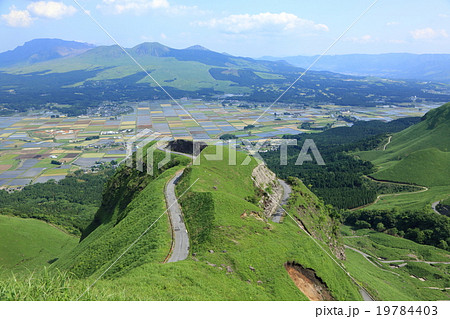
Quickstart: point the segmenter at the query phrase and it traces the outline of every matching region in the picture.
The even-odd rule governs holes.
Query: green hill
[[[22,272],[26,270],[34,271],[48,265],[52,262],[74,248],[79,240],[75,236],[69,235],[58,229],[42,221],[31,219],[25,219],[14,217],[0,215],[0,269],[17,272]]]
[[[344,250],[336,213],[330,206],[326,206],[297,179],[289,179],[293,190],[286,209],[293,218],[286,216],[279,225],[267,219],[261,207],[257,204],[262,196],[266,196],[272,191],[257,188],[252,179],[252,172],[259,164],[253,157],[248,165],[239,165],[247,158],[245,153],[237,152],[237,166],[229,165],[229,150],[225,148],[223,160],[208,161],[205,156],[215,154],[215,148],[208,147],[201,153],[200,164],[189,166],[189,159],[176,155],[152,176],[122,165],[106,185],[102,204],[90,226],[86,230],[80,243],[72,250],[52,264],[50,273],[37,274],[31,279],[18,280],[2,279],[0,286],[0,300],[77,300],[81,295],[83,300],[307,300],[312,298],[304,283],[307,278],[307,286],[329,299],[342,300],[361,300],[358,288],[339,265],[345,265],[368,290],[381,299],[396,298],[396,289],[389,288],[390,284],[382,281],[370,282],[365,272],[370,272],[370,278],[382,278],[382,271],[370,270],[372,266],[347,249],[349,259],[345,263],[332,255],[341,256]],[[190,239],[189,257],[185,260],[173,263],[165,263],[171,247],[171,227],[165,211],[166,207],[164,195],[165,184],[183,167],[184,172],[176,188]],[[402,281],[400,277],[397,283],[402,285],[400,299],[442,299],[442,294],[430,292],[416,293],[418,285],[412,280]],[[164,156],[163,152],[156,151],[156,162]],[[410,278],[405,271],[404,278]],[[29,280],[31,284],[21,285]],[[93,284],[92,289],[83,294]]]
[[[376,178],[384,180],[396,181],[427,186],[444,186],[450,184],[450,152],[443,152],[436,148],[429,148],[416,151],[405,157],[391,166],[374,174]]]
[[[286,269],[293,275],[306,268],[332,299],[340,300],[357,300],[361,298],[356,286],[345,273],[323,250],[288,217],[279,225],[266,219],[260,207],[254,204],[264,192],[254,186],[251,174],[258,164],[253,158],[249,165],[228,166],[228,151],[224,148],[224,159],[220,161],[206,161],[205,154],[214,154],[214,148],[206,148],[202,153],[201,164],[187,168],[177,188],[190,238],[190,256],[186,260],[174,263],[163,263],[167,256],[171,245],[170,225],[166,214],[107,272],[83,298],[93,300],[309,300],[296,285]],[[107,184],[102,205],[78,246],[52,265],[53,269],[74,274],[78,279],[67,279],[71,286],[70,290],[57,289],[44,298],[49,299],[77,299],[90,284],[111,265],[132,242],[137,238],[165,211],[164,188],[167,181],[180,169],[188,164],[189,160],[180,156],[174,156],[172,162],[151,176],[123,166]],[[287,208],[293,216],[305,217],[305,227],[319,239],[318,243],[331,255],[328,245],[337,250],[339,245],[338,229],[330,216],[331,211],[298,181],[293,186],[295,195]],[[238,152],[238,165],[246,158],[246,154]],[[181,194],[198,178],[198,182],[181,198]],[[43,299],[42,295],[29,294],[26,299]],[[60,279],[48,284],[60,287]],[[4,295],[9,297],[8,287]],[[162,157],[162,153],[157,151],[157,156]]]
[[[387,144],[385,149],[357,153],[361,158],[372,162],[378,167],[378,171],[372,175],[374,178],[385,180],[415,184],[430,187],[435,187],[429,191],[434,192],[438,190],[433,196],[432,201],[442,199],[442,197],[450,192],[450,172],[448,168],[450,167],[450,102],[429,112],[423,117],[421,122],[410,127],[398,133],[392,135],[391,142]],[[418,200],[418,205],[430,204],[430,198],[426,192],[419,195],[415,196]],[[386,206],[386,202],[382,205]]]

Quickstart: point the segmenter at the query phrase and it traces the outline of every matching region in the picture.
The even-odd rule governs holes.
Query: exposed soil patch
[[[312,269],[302,267],[301,265],[294,262],[288,262],[284,265],[291,278],[299,289],[312,301],[330,301],[335,300],[332,296],[327,286],[322,279],[315,275],[315,271]]]
[[[199,154],[193,154],[194,152],[194,145],[193,141],[181,139],[173,141],[169,141],[169,146],[171,151],[183,153],[196,156]],[[201,142],[199,151],[201,152],[203,149],[207,147],[206,143]],[[203,132],[198,132],[201,133]]]
[[[11,165],[0,165],[0,171],[5,171],[11,168],[13,166]]]

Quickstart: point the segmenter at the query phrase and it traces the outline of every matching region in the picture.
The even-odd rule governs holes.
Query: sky
[[[179,49],[198,44],[218,52],[226,52],[233,55],[254,57],[271,56],[279,57],[322,54],[375,0],[270,0],[247,1],[243,0],[224,0],[220,1],[202,0],[189,1],[173,0],[66,0],[60,1],[0,0],[0,52],[12,49],[28,41],[38,38],[56,38],[91,43],[97,45],[111,45],[115,42],[97,25],[92,21],[91,16],[123,47],[132,47],[143,42],[157,42]],[[368,53],[372,54],[397,52],[420,53],[450,53],[450,0],[379,0],[326,54]],[[91,17],[82,10],[79,5],[85,8]]]

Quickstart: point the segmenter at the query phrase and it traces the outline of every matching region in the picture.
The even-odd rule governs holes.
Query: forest
[[[113,173],[113,169],[109,168],[96,173],[92,173],[86,174],[82,171],[77,171],[58,182],[51,180],[45,183],[38,183],[27,186],[21,191],[17,191],[10,193],[4,190],[0,190],[0,214],[10,215],[25,218],[36,218],[58,226],[68,232],[75,235],[81,235],[82,230],[91,222],[96,211],[101,204],[103,188],[106,182]]]
[[[445,216],[439,215],[433,212],[409,211],[404,211],[400,212],[395,210],[361,210],[352,212],[348,211],[344,213],[344,223],[359,229],[368,228],[381,232],[384,232],[391,235],[405,238],[421,244],[431,245],[443,249],[450,250],[450,219]]]
[[[398,120],[387,122],[378,121],[358,122],[352,127],[340,127],[317,133],[284,136],[284,138],[297,139],[297,146],[288,147],[288,165],[284,166],[280,165],[280,154],[278,150],[261,154],[270,169],[282,178],[286,179],[291,176],[300,178],[312,191],[327,203],[341,209],[353,208],[365,205],[375,201],[377,194],[376,189],[370,186],[363,180],[363,176],[374,172],[375,168],[372,163],[359,159],[347,153],[354,151],[372,150],[382,144],[387,138],[388,134],[398,132],[420,121],[420,118],[404,118]],[[314,162],[305,162],[301,165],[294,165],[305,139],[313,139],[324,160],[326,165],[322,166],[318,165]]]

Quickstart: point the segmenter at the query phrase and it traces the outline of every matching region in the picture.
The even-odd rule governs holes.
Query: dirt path
[[[389,136],[388,141],[384,146],[383,149],[383,151],[385,151],[387,146],[391,143],[392,136]]]
[[[371,261],[368,257],[376,258],[355,248],[347,245],[344,247],[352,250],[360,254],[365,257],[368,261],[374,265],[379,267],[376,263],[378,264],[381,263],[385,264],[396,263],[405,263],[410,262],[421,263],[425,263],[430,265],[437,264],[450,264],[450,262],[436,261],[432,261],[412,260],[405,260],[401,259],[397,260],[376,260],[375,263]],[[397,275],[399,274],[392,272],[391,272]],[[382,269],[382,270],[387,271],[387,270]]]
[[[379,261],[373,261],[369,258],[371,257],[373,258],[372,256],[361,251],[353,247],[346,245],[343,246],[346,248],[352,250],[360,254],[370,263],[374,266],[378,268],[383,271],[391,273],[397,276],[401,276],[399,274],[388,270],[383,269],[379,263],[377,262]]]
[[[429,189],[428,187],[416,185],[405,183],[390,181],[386,181],[378,180],[370,176],[363,176],[373,181],[381,183],[394,184],[408,186],[412,186],[421,187],[422,189],[418,191],[408,192],[404,192],[388,194],[384,194],[378,195],[375,201],[371,203],[351,209],[350,210],[350,211],[354,211],[376,204],[382,198],[390,196],[396,196],[407,195],[416,194],[428,191]]]

